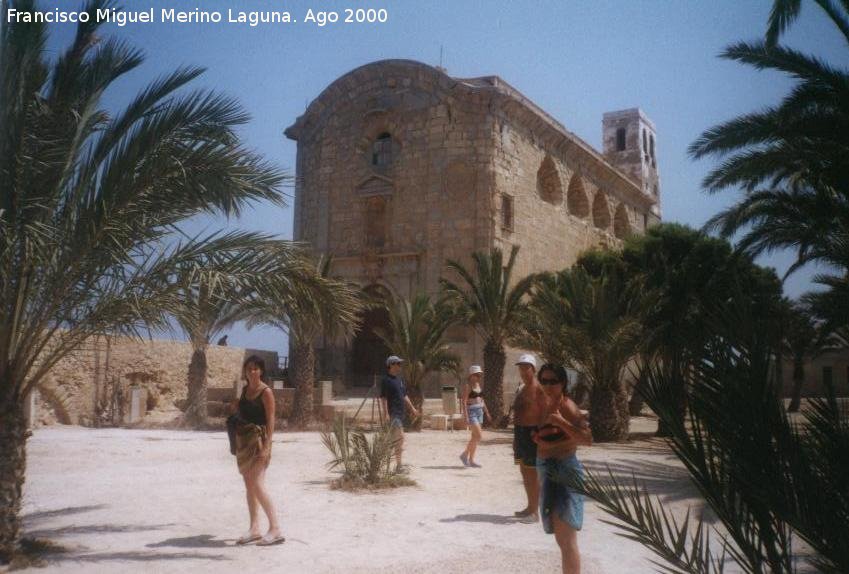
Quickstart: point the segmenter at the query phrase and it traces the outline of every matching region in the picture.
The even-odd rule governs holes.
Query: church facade
[[[408,60],[387,60],[367,64],[333,81],[284,133],[297,142],[294,237],[333,257],[333,272],[371,292],[386,290],[408,299],[420,291],[435,294],[449,258],[469,265],[472,252],[499,247],[507,254],[514,244],[520,246],[514,277],[544,270],[558,270],[571,265],[582,251],[595,246],[616,246],[628,233],[639,233],[660,219],[660,187],[655,148],[656,135],[653,123],[637,108],[603,114],[603,151],[595,150],[497,75],[468,79],[452,78],[440,69]],[[318,375],[349,387],[368,387],[382,370],[386,351],[373,329],[386,325],[387,314],[370,310],[359,333],[352,342],[322,341],[317,349]],[[450,331],[450,344],[466,365],[482,360],[482,341],[466,326]],[[440,381],[435,378],[426,390],[433,394]],[[510,388],[512,371],[506,374],[505,387]]]

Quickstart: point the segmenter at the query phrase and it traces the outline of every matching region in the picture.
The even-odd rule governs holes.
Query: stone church
[[[297,142],[294,237],[333,257],[333,273],[376,293],[386,289],[407,299],[418,292],[436,293],[448,258],[471,264],[471,252],[499,247],[507,254],[513,245],[520,246],[515,272],[516,277],[543,270],[558,270],[571,265],[582,251],[595,246],[614,246],[629,233],[639,233],[660,219],[660,190],[656,154],[656,133],[652,121],[638,108],[606,113],[602,119],[603,151],[594,149],[500,77],[454,78],[441,69],[409,60],[386,60],[367,64],[338,78],[323,91],[284,134]],[[359,334],[350,343],[318,342],[318,375],[351,389],[371,386],[375,376],[382,373],[387,351],[373,330],[387,322],[386,312],[370,311]],[[450,345],[463,359],[463,366],[482,361],[482,341],[466,326],[450,331]],[[517,383],[510,368],[505,371],[505,389]],[[435,378],[424,391],[432,396],[440,381]]]

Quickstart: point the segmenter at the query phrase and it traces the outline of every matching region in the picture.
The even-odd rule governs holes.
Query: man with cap
[[[383,377],[381,385],[381,397],[384,410],[388,415],[392,439],[396,441],[395,454],[398,471],[402,469],[402,455],[404,438],[403,429],[403,422],[405,407],[409,408],[413,417],[417,417],[418,413],[407,395],[405,383],[400,376],[403,360],[395,355],[390,355],[386,361],[387,374]]]
[[[536,358],[531,354],[522,354],[516,363],[522,384],[514,402],[514,437],[513,446],[515,463],[519,466],[527,498],[527,507],[513,514],[529,523],[538,521],[539,489],[536,467],[537,446],[533,439],[533,433],[541,423],[544,415],[544,392],[536,377]]]

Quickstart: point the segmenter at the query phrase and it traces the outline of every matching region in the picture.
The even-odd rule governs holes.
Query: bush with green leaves
[[[340,468],[343,475],[332,483],[332,488],[340,488],[348,490],[386,488],[411,485],[416,483],[403,474],[403,470],[392,465],[392,460],[398,439],[393,438],[390,425],[380,425],[371,435],[371,439],[362,431],[352,430],[342,415],[334,420],[331,429],[325,431],[321,434],[323,445],[332,453],[332,458],[327,465],[330,470]]]

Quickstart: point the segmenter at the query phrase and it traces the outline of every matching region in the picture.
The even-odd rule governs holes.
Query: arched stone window
[[[567,206],[569,213],[577,217],[583,218],[587,218],[590,212],[588,199],[581,177],[576,173],[571,178],[567,192]]]
[[[366,199],[364,214],[365,233],[364,242],[367,247],[376,248],[380,248],[384,246],[386,242],[387,216],[386,218],[387,204],[385,197],[375,196]]]
[[[609,208],[607,199],[603,191],[598,191],[595,196],[592,208],[593,224],[600,229],[609,229],[611,221]]]
[[[550,156],[546,155],[537,173],[537,191],[540,197],[545,201],[554,204],[558,204],[562,202],[562,186],[556,166]]]
[[[614,235],[618,238],[622,239],[631,234],[632,230],[627,210],[624,204],[620,203],[616,210],[614,217]]]
[[[387,132],[382,132],[375,140],[372,145],[372,149],[371,164],[376,167],[386,167],[392,163],[392,136]]]
[[[616,151],[624,151],[626,148],[626,128],[618,128],[616,132]]]
[[[642,136],[643,150],[644,157],[647,161],[649,158],[649,151],[647,135],[645,128],[643,128],[642,132]]]

